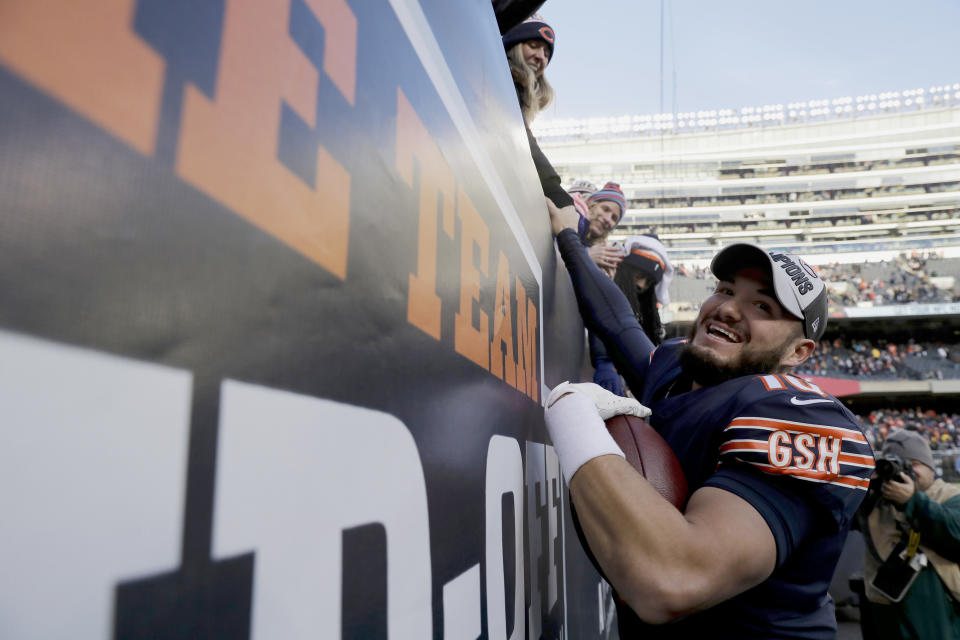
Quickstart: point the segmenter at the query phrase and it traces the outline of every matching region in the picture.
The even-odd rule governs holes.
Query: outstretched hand
[[[545,198],[550,216],[553,233],[555,235],[568,228],[577,231],[579,223],[580,215],[573,204],[559,209],[549,198]]]
[[[606,420],[616,415],[633,415],[641,418],[645,418],[651,415],[651,410],[634,399],[616,395],[594,383],[583,383],[573,384],[566,381],[555,387],[548,396],[546,405],[548,409],[564,397],[573,393],[583,393],[592,400],[601,418]]]

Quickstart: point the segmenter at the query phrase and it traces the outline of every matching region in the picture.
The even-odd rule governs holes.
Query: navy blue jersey
[[[763,637],[833,638],[836,630],[833,606],[826,593],[852,519],[865,494],[875,459],[855,416],[834,398],[803,379],[789,374],[744,376],[719,384],[657,399],[679,374],[679,353],[684,340],[670,340],[653,352],[639,400],[652,409],[650,424],[661,433],[677,455],[692,492],[707,485],[733,492],[757,509],[769,526],[777,545],[777,567],[766,581],[733,599],[659,630],[669,635],[681,633],[681,627],[710,629],[713,637],[727,629],[733,638]]]
[[[874,462],[871,448],[862,433],[858,419],[837,400],[805,380],[789,374],[744,376],[717,385],[671,394],[681,372],[679,355],[685,340],[668,340],[655,350],[637,331],[636,321],[618,290],[564,232],[558,236],[558,244],[571,275],[585,321],[603,340],[636,397],[653,412],[648,421],[670,444],[684,470],[691,492],[708,485],[734,493],[752,505],[765,520],[777,544],[776,570],[761,584],[729,600],[670,624],[657,627],[645,625],[624,605],[617,608],[622,639],[695,637],[728,638],[835,638],[836,630],[834,610],[827,590],[854,514],[865,496]]]

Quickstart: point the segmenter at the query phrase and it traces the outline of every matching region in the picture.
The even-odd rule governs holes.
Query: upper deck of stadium
[[[960,250],[960,83],[920,89],[728,110],[536,122],[534,132],[566,185],[581,178],[600,184],[610,179],[620,183],[628,199],[628,211],[612,239],[655,230],[677,260],[701,260],[716,252],[717,247],[730,242],[748,241],[830,259],[863,259],[865,253],[930,249]]]

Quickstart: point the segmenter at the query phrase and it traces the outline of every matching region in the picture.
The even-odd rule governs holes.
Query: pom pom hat
[[[599,201],[611,201],[617,203],[620,208],[620,217],[617,221],[621,220],[626,212],[626,202],[625,197],[621,189],[619,184],[612,182],[607,182],[602,189],[598,190],[589,196],[587,200],[589,204]]]
[[[759,265],[769,269],[773,282],[776,298],[788,313],[803,321],[805,337],[819,342],[826,329],[828,305],[826,285],[813,268],[796,255],[767,250],[750,243],[738,243],[727,246],[716,255],[710,265],[712,273],[718,278],[730,280],[739,269],[749,265]]]
[[[540,40],[546,43],[548,63],[552,58],[554,51],[555,35],[553,30],[542,18],[539,13],[535,13],[502,36],[504,48],[509,51],[512,47],[522,42],[533,40]]]

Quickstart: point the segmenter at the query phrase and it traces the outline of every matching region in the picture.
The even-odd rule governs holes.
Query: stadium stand
[[[671,304],[661,311],[670,336],[684,335],[696,315],[698,304],[715,285],[708,268],[710,258],[724,245],[744,241],[801,254],[830,282],[830,325],[816,355],[800,371],[860,415],[876,448],[892,428],[916,428],[930,437],[945,477],[955,477],[960,444],[955,409],[960,401],[960,83],[870,95],[702,112],[538,122],[534,132],[566,184],[582,178],[598,184],[613,179],[622,185],[630,207],[612,240],[639,233],[655,233],[668,248],[678,271],[670,287]]]
[[[710,112],[571,121],[538,122],[535,133],[566,184],[580,178],[598,183],[612,178],[623,186],[630,208],[617,230],[621,236],[654,231],[671,250],[674,261],[705,260],[720,246],[735,241],[750,241],[790,250],[803,255],[829,255],[842,262],[863,262],[862,253],[916,251],[957,247],[960,230],[960,84],[863,96]]]
[[[913,409],[896,410],[884,409],[874,411],[860,417],[866,429],[867,438],[878,447],[892,430],[905,428],[914,430],[928,437],[933,451],[943,451],[960,446],[960,413],[942,413],[917,407]]]

